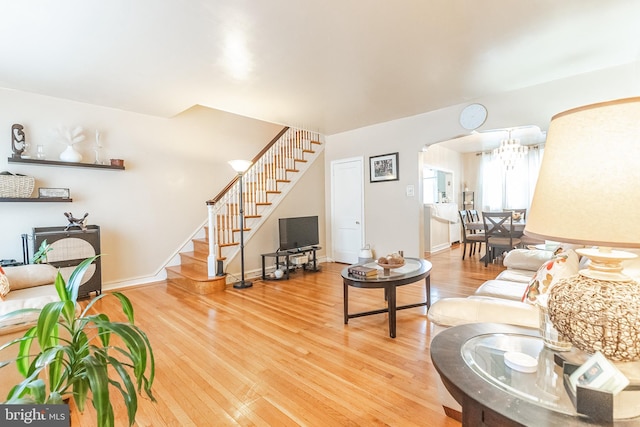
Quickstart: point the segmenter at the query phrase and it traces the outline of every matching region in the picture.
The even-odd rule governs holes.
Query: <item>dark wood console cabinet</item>
[[[39,248],[44,239],[53,248],[47,255],[47,262],[51,265],[60,269],[66,281],[73,269],[85,259],[100,253],[100,227],[96,225],[88,225],[85,232],[78,227],[73,227],[68,230],[64,227],[47,227],[33,228],[34,249]],[[101,294],[101,259],[99,256],[87,271],[78,292],[78,298],[88,298],[93,294],[97,295]]]

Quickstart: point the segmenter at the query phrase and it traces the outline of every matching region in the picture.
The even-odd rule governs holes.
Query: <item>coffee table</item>
[[[561,368],[553,362],[554,352],[544,346],[537,329],[532,329],[503,324],[478,323],[453,327],[443,331],[433,338],[431,345],[431,359],[446,388],[462,407],[462,426],[494,425],[505,426],[538,425],[543,426],[571,426],[602,425],[578,414],[564,388]],[[537,372],[532,373],[519,372],[507,367],[504,362],[505,351],[518,351],[534,357],[538,360]],[[620,419],[606,425],[622,426],[640,425],[640,417]],[[577,361],[587,359],[587,355],[575,349],[564,356]]]
[[[344,324],[348,324],[349,319],[359,317],[383,313],[389,313],[389,334],[391,338],[396,338],[396,311],[423,306],[429,307],[431,302],[430,295],[430,275],[432,264],[426,260],[415,258],[405,258],[405,265],[399,268],[385,270],[374,262],[361,265],[379,270],[378,275],[371,277],[359,277],[348,274],[349,266],[342,270],[344,301]],[[374,310],[349,314],[348,309],[348,290],[349,286],[360,288],[378,289],[383,288],[388,307]],[[400,306],[396,306],[396,288],[422,280],[425,279],[426,301],[418,303]]]

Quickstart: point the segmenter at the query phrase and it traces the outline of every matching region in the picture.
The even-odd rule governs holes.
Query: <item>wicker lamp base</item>
[[[591,353],[599,351],[610,360],[619,361],[631,361],[640,360],[640,283],[633,281],[624,282],[595,279],[580,274],[560,281],[550,291],[548,303],[549,316],[558,332],[578,348]]]

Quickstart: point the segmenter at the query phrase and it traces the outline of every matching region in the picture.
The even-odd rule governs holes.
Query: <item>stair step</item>
[[[208,274],[208,264],[207,260],[208,256],[206,253],[192,251],[190,252],[180,252],[181,265],[188,267],[204,275]]]
[[[219,244],[219,247],[225,247],[236,246],[240,244],[237,242],[233,242],[231,243],[225,243]]]
[[[166,267],[167,277],[169,284],[195,294],[204,295],[224,291],[226,284],[226,276],[221,276],[209,277],[206,273],[202,274],[189,266],[180,265],[176,266]]]
[[[197,239],[192,239],[192,240],[194,247],[194,252],[198,253],[200,257],[201,256],[204,255],[204,257],[205,261],[206,261],[209,251],[208,239],[206,238],[199,238]]]

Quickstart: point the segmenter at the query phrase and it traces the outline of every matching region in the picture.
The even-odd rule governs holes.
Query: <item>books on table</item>
[[[358,277],[368,278],[376,276],[378,273],[378,269],[364,266],[360,265],[357,265],[349,267],[348,272],[351,275]]]

